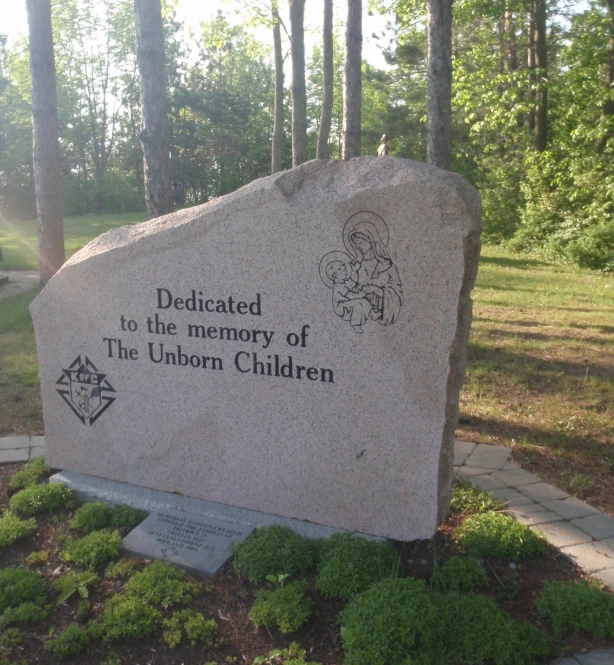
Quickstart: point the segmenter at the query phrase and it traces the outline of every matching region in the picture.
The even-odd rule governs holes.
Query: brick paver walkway
[[[477,444],[460,440],[455,442],[455,455],[454,460],[456,476],[492,493],[498,499],[505,502],[507,511],[521,522],[541,531],[549,542],[604,584],[614,590],[614,519],[535,476],[509,461],[511,449],[485,444]],[[14,436],[0,438],[0,463],[24,462],[44,454],[44,436]],[[580,654],[555,661],[554,665],[614,665],[614,649],[596,649],[586,654]]]

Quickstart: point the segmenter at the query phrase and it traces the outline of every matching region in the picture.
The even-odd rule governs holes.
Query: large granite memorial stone
[[[457,175],[409,160],[362,158],[346,162],[318,161],[255,182],[223,198],[148,222],[107,232],[73,255],[32,304],[39,358],[48,463],[52,466],[230,505],[403,540],[432,537],[447,509],[452,478],[453,439],[471,315],[471,297],[479,256],[480,208],[478,193]]]

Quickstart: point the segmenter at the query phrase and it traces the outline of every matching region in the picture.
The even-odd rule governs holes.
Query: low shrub
[[[442,566],[436,568],[431,578],[432,587],[441,591],[469,591],[475,588],[488,584],[488,578],[478,560],[472,557],[464,558],[455,557],[447,559]]]
[[[311,599],[305,595],[306,581],[297,581],[272,591],[260,591],[256,593],[256,600],[249,613],[250,617],[256,626],[265,626],[269,628],[278,627],[283,634],[295,632],[311,617]]]
[[[148,512],[123,505],[118,505],[113,510],[110,526],[114,528],[134,528],[144,520],[148,516]]]
[[[312,542],[297,534],[288,527],[277,525],[261,528],[254,532],[244,542],[233,545],[234,565],[236,571],[254,581],[264,581],[269,574],[292,574],[304,572],[316,564],[316,545]]]
[[[40,606],[44,605],[46,588],[44,579],[35,572],[22,568],[5,568],[0,571],[0,612],[4,613],[9,607],[17,607],[25,603],[30,602]]]
[[[106,528],[110,525],[113,511],[106,503],[99,502],[87,503],[80,507],[75,513],[74,517],[70,522],[70,526],[74,529],[84,534],[88,534],[94,531]]]
[[[386,541],[373,541],[350,534],[335,534],[321,545],[316,584],[318,589],[325,597],[348,599],[365,590],[381,579],[397,576],[401,559],[392,545]]]
[[[495,499],[492,494],[468,484],[462,483],[458,483],[452,489],[450,506],[450,510],[455,513],[468,514],[482,513],[500,508],[503,504]]]
[[[167,608],[172,605],[188,604],[199,591],[198,585],[184,580],[185,573],[168,563],[160,561],[154,561],[142,571],[134,574],[126,584],[126,594]]]
[[[184,632],[193,647],[199,642],[209,648],[216,645],[219,628],[214,619],[207,619],[201,614],[192,610],[187,609],[172,613],[172,616],[164,620],[163,625],[165,629],[163,635],[164,639],[171,648],[178,646],[182,639]]]
[[[46,620],[50,615],[50,609],[31,601],[29,601],[13,607],[8,607],[0,616],[0,627],[5,627],[14,624],[22,624],[26,623],[33,624],[37,624]]]
[[[11,488],[19,490],[40,483],[42,479],[51,474],[52,470],[45,462],[45,458],[41,456],[29,462],[24,469],[15,474],[9,483]]]
[[[441,594],[429,590],[422,581],[409,579],[392,579],[381,581],[353,599],[340,616],[346,665],[395,665],[399,664],[442,665],[455,662],[476,664],[488,662],[497,665],[528,665],[541,661],[549,652],[550,646],[548,639],[531,626],[516,621],[504,612],[490,599],[482,595],[453,592]]]
[[[9,628],[1,633],[0,634],[0,645],[7,649],[11,649],[23,643],[23,636],[21,631],[17,628]]]
[[[57,635],[57,637],[50,639],[45,645],[45,650],[49,651],[57,658],[62,659],[79,654],[87,648],[91,639],[89,632],[86,628],[72,624],[66,629]]]
[[[34,518],[23,520],[11,513],[5,513],[0,519],[0,547],[5,547],[21,539],[25,538],[33,531],[37,529],[37,523]]]
[[[51,584],[52,588],[61,591],[56,603],[58,605],[64,602],[74,594],[77,593],[81,599],[87,599],[89,596],[89,586],[98,582],[100,577],[90,572],[80,572],[70,571],[66,576],[55,580]]]
[[[414,652],[421,636],[436,619],[436,609],[432,599],[432,594],[422,580],[402,578],[400,579],[384,579],[353,599],[339,616],[346,665],[394,665],[413,662],[407,658]]]
[[[34,566],[45,565],[48,563],[51,552],[50,550],[39,550],[31,553],[26,559],[26,564],[30,566]]]
[[[293,642],[285,649],[277,649],[270,651],[267,656],[259,656],[254,659],[253,665],[321,665],[318,663],[305,660],[306,652],[298,643]]]
[[[105,573],[105,577],[112,579],[129,579],[135,572],[135,562],[131,559],[124,559],[112,563],[107,566]]]
[[[60,553],[60,557],[66,561],[72,562],[81,567],[89,570],[100,569],[119,556],[119,548],[121,541],[121,535],[116,531],[111,533],[103,531],[95,531],[80,539],[69,541],[65,546]]]
[[[75,498],[72,490],[60,484],[48,484],[44,485],[31,485],[20,491],[11,497],[9,501],[10,508],[16,512],[26,516],[31,516],[36,514],[45,512],[52,513],[57,511],[74,507],[75,503]]]
[[[160,610],[144,602],[141,598],[128,596],[124,594],[117,594],[106,601],[103,614],[97,619],[90,622],[89,627],[90,632],[93,637],[102,637],[105,641],[109,641],[122,638],[139,638],[146,637],[155,632],[156,623],[161,616]]]
[[[614,595],[601,590],[596,584],[589,584],[584,581],[576,582],[571,581],[562,583],[547,583],[542,593],[535,604],[538,609],[552,624],[557,636],[566,633],[586,633],[597,639],[609,639],[614,638]]]
[[[459,542],[468,554],[479,558],[488,557],[516,559],[544,554],[546,550],[546,540],[528,527],[520,523],[510,516],[500,513],[488,512],[469,517],[461,528],[456,532]]]

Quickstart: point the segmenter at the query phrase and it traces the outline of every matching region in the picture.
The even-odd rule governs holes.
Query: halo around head
[[[388,247],[389,235],[388,228],[382,217],[373,212],[365,211],[361,211],[351,216],[345,224],[343,231],[343,241],[346,248],[351,255],[355,255],[355,251],[350,241],[350,235],[358,223],[363,222],[367,222],[371,224],[375,227],[384,246]]]
[[[351,262],[351,257],[344,252],[336,251],[331,251],[324,256],[320,262],[319,271],[320,277],[324,284],[329,288],[333,289],[333,283],[326,273],[326,267],[333,261],[342,261],[347,265]]]

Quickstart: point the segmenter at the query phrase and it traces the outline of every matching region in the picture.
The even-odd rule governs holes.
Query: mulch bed
[[[256,656],[266,655],[272,648],[283,648],[295,640],[307,651],[309,659],[327,665],[343,663],[343,653],[337,617],[344,605],[342,601],[328,601],[315,591],[315,573],[307,575],[308,591],[313,600],[313,617],[298,633],[286,636],[263,629],[255,629],[247,615],[259,586],[240,578],[229,563],[207,589],[194,600],[192,607],[218,622],[224,645],[218,648],[192,647],[184,643],[173,650],[163,641],[161,632],[149,639],[117,641],[109,644],[94,639],[85,654],[61,662],[87,665],[98,665],[112,653],[117,654],[125,665],[201,665],[209,661],[229,665],[250,665]],[[585,575],[554,548],[549,547],[546,556],[525,560],[516,567],[508,561],[490,559],[485,561],[491,584],[483,591],[517,619],[530,622],[547,632],[549,627],[542,624],[532,605],[547,581],[580,579]],[[25,642],[11,651],[10,660],[17,661],[23,659],[30,664],[52,665],[59,662],[43,648],[52,631],[56,634],[72,623],[84,625],[91,616],[98,614],[106,598],[122,590],[121,582],[101,577],[101,581],[91,589],[89,614],[78,616],[76,594],[60,607],[54,606],[52,619],[35,626],[20,626]],[[67,525],[71,514],[37,516],[39,528],[36,533],[0,552],[0,567],[22,564],[26,556],[35,551],[49,548],[52,552],[48,564],[36,568],[49,582],[68,571],[69,567],[54,554],[58,537],[64,534],[77,535]],[[410,544],[394,543],[401,555],[404,572],[424,578],[429,576],[435,556],[442,557],[456,550],[454,531],[464,520],[464,515],[452,514],[441,527],[433,540]],[[579,636],[565,642],[564,653],[576,653],[600,646],[614,646],[614,642],[600,642]],[[0,466],[0,505],[5,508],[9,499],[8,481],[23,465]],[[497,579],[507,587],[505,593]],[[143,560],[136,559],[139,568]]]

